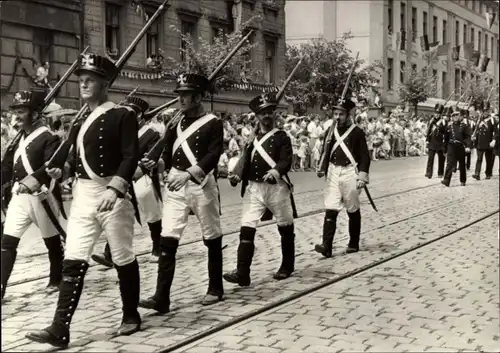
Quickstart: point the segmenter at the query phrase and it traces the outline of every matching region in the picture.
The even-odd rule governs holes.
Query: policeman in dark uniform
[[[351,121],[350,114],[355,105],[351,100],[347,99],[334,107],[334,117],[337,121],[328,130],[323,149],[318,172],[318,177],[326,176],[325,205],[325,214],[322,238],[322,244],[315,245],[315,251],[328,258],[332,256],[332,245],[336,229],[337,216],[341,209],[345,207],[349,218],[349,242],[346,253],[354,253],[359,251],[359,246],[361,227],[361,218],[359,194],[369,181],[370,156],[364,132]]]
[[[446,186],[450,185],[453,169],[458,163],[460,176],[460,181],[462,186],[465,186],[466,182],[466,165],[465,156],[467,152],[470,152],[471,144],[471,133],[469,122],[464,118],[465,116],[464,111],[457,110],[450,115],[452,120],[445,129],[444,137],[447,148],[447,162],[444,177],[441,183]]]
[[[478,125],[475,131],[475,135],[472,137],[477,151],[477,158],[475,171],[472,177],[477,180],[480,180],[480,174],[484,155],[486,162],[486,169],[485,171],[486,179],[490,179],[492,175],[493,170],[494,156],[493,149],[495,146],[495,130],[494,121],[487,110],[481,114]]]
[[[142,221],[146,221],[149,228],[152,241],[152,256],[157,259],[159,256],[159,245],[162,227],[161,222],[162,212],[161,191],[157,167],[150,171],[141,164],[139,164],[134,175],[134,189],[136,193],[139,208]],[[155,144],[160,138],[160,134],[151,127],[148,123],[152,116],[143,115],[149,108],[149,104],[145,101],[137,97],[127,97],[125,101],[120,103],[133,109],[137,116],[139,128],[138,134],[139,142],[139,150],[140,156],[144,156]],[[105,248],[104,254],[96,254],[92,255],[92,259],[98,263],[110,268],[114,267],[108,242]]]
[[[72,167],[76,174],[76,179],[73,186],[73,199],[67,227],[66,255],[63,264],[63,279],[61,283],[56,311],[51,325],[45,329],[27,334],[28,339],[41,343],[46,343],[59,347],[66,347],[70,340],[70,324],[79,302],[91,252],[100,235],[104,232],[110,245],[113,261],[118,273],[123,315],[122,323],[116,332],[117,335],[129,335],[140,330],[141,319],[137,309],[140,289],[139,268],[133,249],[134,223],[134,207],[129,193],[139,157],[136,114],[130,108],[116,105],[108,100],[108,80],[115,73],[116,67],[109,59],[92,53],[83,54],[76,73],[79,77],[80,95],[89,108],[90,113],[82,123],[74,142],[73,149],[75,163]],[[54,179],[62,175],[62,167],[46,170]]]
[[[58,218],[62,208],[62,200],[58,183],[50,178],[45,171],[45,165],[59,145],[59,138],[48,129],[41,119],[40,111],[44,105],[45,93],[40,91],[22,91],[14,93],[14,101],[11,107],[16,117],[16,124],[23,130],[20,140],[10,146],[6,152],[2,162],[2,182],[8,187],[12,189],[12,195],[6,213],[4,233],[1,240],[1,297],[4,297],[8,281],[16,259],[18,246],[22,236],[33,222],[39,228],[48,252],[50,267],[49,283],[47,287],[47,291],[54,291],[58,289],[62,276],[62,265],[64,254],[61,238],[61,230]],[[26,185],[43,184],[47,191],[39,195],[28,194]]]
[[[262,94],[252,100],[249,104],[250,109],[254,112],[259,124],[255,138],[246,146],[242,159],[239,163],[243,163],[241,179],[239,175],[231,173],[228,178],[234,187],[242,178],[242,196],[244,197],[240,232],[240,241],[237,253],[237,269],[224,275],[224,280],[243,286],[250,286],[250,269],[255,248],[254,243],[257,225],[261,219],[270,219],[269,212],[276,217],[278,229],[281,239],[282,262],[280,267],[274,275],[275,280],[282,280],[288,278],[294,270],[295,258],[295,244],[294,221],[296,214],[291,191],[291,184],[287,175],[292,165],[293,153],[290,139],[285,132],[276,128],[276,115],[275,110],[278,104],[273,94]],[[265,218],[266,210],[270,210]]]
[[[153,296],[140,302],[141,307],[155,310],[161,313],[167,313],[170,309],[170,291],[175,271],[177,251],[181,237],[187,224],[189,212],[193,212],[200,222],[204,244],[208,249],[208,269],[209,283],[207,293],[202,302],[203,306],[214,304],[223,299],[222,267],[223,263],[222,246],[222,233],[220,223],[220,206],[218,186],[215,176],[218,162],[223,150],[223,123],[215,114],[205,112],[202,103],[203,94],[210,88],[210,83],[206,77],[194,73],[179,75],[175,92],[179,94],[181,109],[167,124],[164,139],[165,146],[160,163],[164,164],[167,175],[165,182],[166,189],[163,205],[163,227],[160,242],[160,253],[156,291]],[[156,163],[144,157],[140,162],[150,169]]]
[[[438,158],[438,177],[442,179],[444,172],[445,159],[444,150],[444,131],[443,127],[447,124],[442,115],[444,112],[444,106],[438,103],[435,108],[435,115],[432,119],[429,126],[427,134],[428,150],[428,156],[427,167],[425,176],[430,179],[432,178],[434,162],[435,155],[437,154]]]

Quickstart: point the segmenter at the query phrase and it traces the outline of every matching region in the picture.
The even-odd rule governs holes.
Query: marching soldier
[[[57,289],[62,278],[62,266],[64,251],[60,238],[65,235],[58,221],[62,206],[62,201],[58,183],[47,175],[44,164],[51,156],[59,145],[59,138],[51,132],[41,119],[41,110],[44,105],[45,92],[36,91],[21,91],[14,94],[14,101],[11,107],[15,115],[16,123],[22,130],[20,141],[14,142],[7,151],[2,162],[2,181],[7,182],[5,187],[12,187],[12,193],[5,217],[4,233],[1,240],[1,297],[4,298],[6,287],[16,259],[18,246],[21,238],[32,223],[39,228],[48,252],[50,267],[49,283],[46,290],[51,292]],[[27,188],[34,184],[44,185],[46,191],[38,195],[26,194]]]
[[[428,156],[427,167],[425,176],[431,180],[433,174],[434,160],[436,153],[438,157],[438,177],[442,179],[444,172],[445,159],[444,150],[444,138],[443,134],[444,130],[443,127],[447,124],[442,115],[445,109],[443,105],[437,104],[435,108],[435,115],[431,121],[429,126],[427,135],[428,149]]]
[[[477,152],[477,158],[475,171],[472,177],[477,180],[480,180],[480,175],[483,159],[483,155],[486,161],[486,169],[485,171],[486,179],[490,179],[493,171],[494,155],[493,150],[495,146],[495,129],[493,117],[490,117],[488,112],[486,111],[481,114],[479,122],[476,128],[475,135],[472,137],[475,143]]]
[[[129,108],[116,105],[107,99],[109,81],[113,76],[117,68],[109,59],[90,53],[82,56],[80,65],[76,72],[79,77],[80,93],[81,97],[89,107],[90,113],[83,122],[75,139],[73,151],[75,164],[71,167],[76,174],[73,190],[73,198],[67,230],[66,256],[63,263],[63,279],[60,286],[57,308],[51,325],[45,329],[27,334],[28,339],[41,343],[46,343],[59,347],[67,347],[70,340],[70,325],[82,292],[84,279],[88,268],[90,253],[102,232],[106,234],[116,269],[118,274],[123,314],[122,322],[115,334],[120,335],[129,335],[140,330],[141,319],[137,309],[139,300],[139,267],[133,249],[134,221],[134,207],[129,195],[129,191],[139,158],[138,151],[137,123],[135,113]],[[58,178],[63,174],[60,168],[53,168],[46,171],[54,178]]]
[[[160,252],[159,247],[162,227],[161,222],[162,212],[161,191],[158,171],[155,167],[151,172],[139,163],[134,175],[134,189],[136,193],[141,219],[147,222],[149,228],[152,241],[152,257],[157,260]],[[126,97],[127,100],[121,104],[133,109],[137,116],[139,128],[138,136],[139,140],[139,155],[144,156],[154,145],[160,138],[160,134],[156,131],[148,124],[151,117],[143,114],[149,109],[149,104],[145,101],[137,97]],[[114,266],[113,265],[109,243],[107,243],[103,254],[92,255],[92,259],[98,263],[110,268]]]
[[[498,112],[492,114],[494,123],[495,123],[495,136],[494,140],[495,140],[494,154],[498,157],[500,157],[500,121]],[[500,173],[500,161],[499,163],[499,175]],[[492,164],[494,164],[494,159]]]
[[[215,172],[223,147],[223,124],[214,114],[205,112],[202,103],[203,93],[209,89],[210,83],[205,76],[194,74],[183,74],[178,77],[175,92],[179,94],[181,110],[167,125],[164,138],[165,148],[159,163],[163,161],[167,175],[165,182],[166,191],[163,206],[163,227],[160,242],[160,252],[156,291],[153,296],[140,302],[141,307],[155,310],[161,313],[167,313],[170,309],[170,291],[176,267],[176,254],[181,237],[187,224],[189,212],[193,212],[200,222],[204,244],[208,249],[208,269],[209,283],[207,293],[202,301],[202,305],[212,305],[223,299],[222,262],[222,233],[220,223],[220,207],[218,186],[215,176]],[[144,158],[140,162],[149,168],[155,165],[154,161]]]
[[[464,117],[463,123],[467,125],[470,132],[471,133],[475,130],[476,124],[474,120],[470,118],[470,111],[468,110],[462,110],[461,112],[463,119]],[[471,151],[472,147],[468,149],[465,151],[466,166],[467,171],[469,171],[471,166]]]
[[[364,132],[352,122],[349,116],[355,105],[352,101],[347,99],[340,104],[334,107],[334,116],[338,123],[330,127],[324,146],[318,174],[318,178],[326,175],[325,210],[325,215],[323,227],[322,243],[315,246],[317,252],[328,258],[332,256],[332,245],[336,229],[337,215],[344,206],[349,218],[349,235],[350,239],[346,253],[353,253],[359,251],[359,246],[361,227],[361,219],[359,195],[361,191],[369,181],[370,157]]]
[[[449,188],[454,166],[455,168],[458,162],[461,186],[465,186],[466,182],[466,153],[470,152],[471,144],[471,135],[470,124],[465,118],[465,111],[457,110],[451,114],[452,121],[446,126],[444,137],[447,148],[447,162],[444,177],[441,183]]]
[[[259,124],[255,138],[246,146],[246,150],[239,163],[244,163],[242,175],[242,194],[244,198],[240,234],[240,241],[237,253],[237,269],[224,275],[224,280],[243,286],[250,286],[250,269],[255,248],[254,243],[257,225],[260,219],[264,220],[272,218],[271,213],[276,217],[278,228],[281,238],[282,261],[279,270],[273,275],[276,280],[288,279],[294,270],[295,258],[295,244],[294,221],[296,214],[291,191],[291,184],[287,174],[292,166],[293,153],[290,139],[285,132],[276,128],[276,117],[275,110],[278,104],[274,96],[263,94],[253,99],[249,104],[250,109],[254,112]],[[241,181],[239,176],[235,174],[229,174],[229,180],[234,187]]]

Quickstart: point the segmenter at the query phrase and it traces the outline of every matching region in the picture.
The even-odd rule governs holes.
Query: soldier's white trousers
[[[280,180],[277,184],[271,184],[263,182],[256,182],[250,181],[246,189],[243,204],[241,226],[255,228],[268,208],[276,219],[278,226],[284,226],[293,224],[293,212],[290,195],[290,190],[284,181]]]
[[[134,261],[135,257],[133,249],[134,223],[134,208],[129,198],[118,198],[112,210],[107,212],[98,212],[97,208],[101,201],[101,196],[106,190],[106,186],[91,180],[83,179],[77,179],[73,186],[73,199],[68,222],[65,259],[72,260],[79,260],[88,262],[94,247],[102,232],[106,235],[111,251],[113,262],[119,266],[124,266]]]
[[[163,200],[162,236],[180,239],[187,224],[190,211],[191,209],[199,221],[203,238],[207,241],[222,236],[220,221],[219,197],[217,184],[213,175],[209,175],[207,183],[202,187],[191,181],[188,181],[185,186],[178,191],[173,192],[166,189]],[[177,173],[177,169],[172,169],[169,173]]]
[[[136,194],[141,220],[142,222],[153,223],[162,220],[162,202],[156,197],[152,181],[148,175],[144,175],[134,183],[134,189]]]
[[[27,194],[13,194],[6,213],[4,227],[4,233],[17,238],[21,238],[21,237],[33,222],[40,230],[43,238],[48,238],[58,234],[58,232],[48,216],[41,202],[40,196],[36,196]],[[57,202],[52,194],[47,194],[45,198],[57,219],[59,219],[60,211]]]
[[[359,197],[362,190],[357,189],[357,174],[354,166],[340,167],[330,163],[326,180],[325,197],[325,209],[335,210],[340,211],[344,206],[347,212],[351,213],[360,209],[360,201]]]

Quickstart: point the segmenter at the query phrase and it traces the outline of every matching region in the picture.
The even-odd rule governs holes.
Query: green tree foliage
[[[181,54],[179,58],[169,57],[166,58],[163,66],[165,68],[163,73],[166,77],[175,78],[180,74],[187,72],[201,74],[208,77],[241,40],[244,36],[246,29],[260,19],[259,17],[253,17],[241,26],[242,30],[227,34],[220,30],[212,41],[198,36],[197,41],[189,35],[182,34],[180,30],[174,26],[169,27],[179,34],[184,44],[180,50]],[[215,92],[220,91],[235,83],[258,78],[260,76],[260,72],[256,70],[249,70],[251,57],[248,54],[256,44],[251,44],[248,40],[224,67],[220,72],[217,77],[213,88]]]
[[[355,59],[348,47],[348,40],[353,37],[349,34],[345,34],[340,40],[328,41],[324,39],[313,40],[298,46],[286,46],[286,69],[287,77],[295,66],[301,56],[303,61],[287,88],[285,96],[288,102],[293,104],[295,113],[302,114],[309,108],[317,106],[327,108],[338,103],[351,68]],[[371,87],[380,78],[380,71],[383,67],[379,62],[366,66],[362,60],[358,60],[355,71],[350,81],[346,97],[357,96],[358,93]]]

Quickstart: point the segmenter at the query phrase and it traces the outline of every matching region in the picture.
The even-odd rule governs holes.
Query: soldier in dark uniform
[[[282,280],[288,278],[294,270],[295,258],[295,245],[294,218],[296,214],[291,193],[291,185],[287,175],[292,165],[293,153],[290,139],[285,132],[276,128],[276,115],[275,110],[278,104],[274,95],[264,94],[253,99],[249,104],[250,109],[254,112],[259,124],[255,138],[246,147],[245,153],[239,163],[243,163],[242,174],[242,196],[244,197],[240,232],[240,241],[237,253],[237,269],[224,275],[224,280],[243,286],[250,286],[250,269],[255,248],[254,243],[256,227],[268,209],[276,218],[281,240],[282,262],[280,267],[274,275],[275,280]],[[236,174],[229,174],[229,180],[235,187],[240,180],[240,176]]]
[[[464,123],[468,126],[469,130],[472,133],[474,131],[476,124],[474,120],[470,118],[470,112],[471,111],[463,109],[465,110],[461,110],[462,117],[464,118]],[[472,147],[465,152],[466,167],[467,171],[469,171],[471,166],[471,153]]]
[[[14,101],[11,108],[16,116],[16,124],[23,130],[20,140],[12,144],[6,152],[2,162],[2,182],[13,191],[6,213],[4,233],[1,240],[1,297],[4,298],[6,287],[16,259],[18,246],[21,238],[32,223],[39,228],[48,252],[50,267],[49,283],[46,289],[51,292],[58,289],[62,276],[62,265],[64,254],[61,238],[61,229],[58,222],[59,230],[54,224],[58,219],[62,206],[62,201],[58,184],[49,177],[45,170],[45,165],[59,145],[59,137],[53,134],[42,121],[40,111],[44,105],[45,92],[35,91],[21,91],[14,94]],[[47,189],[44,193],[37,195],[28,194],[28,186],[34,184],[43,185]]]
[[[162,208],[160,184],[157,167],[150,171],[139,163],[134,175],[134,189],[136,193],[139,208],[142,221],[146,221],[149,228],[152,241],[152,256],[157,260],[160,252],[159,248],[162,226],[161,227]],[[139,128],[138,134],[139,142],[139,155],[144,156],[155,144],[160,138],[160,134],[151,127],[148,123],[151,117],[143,114],[149,109],[149,104],[145,101],[137,97],[127,97],[125,101],[120,103],[133,109],[137,116]],[[92,259],[98,263],[110,268],[114,266],[113,265],[109,244],[107,243],[103,254],[96,254],[92,255]]]
[[[315,251],[326,257],[332,257],[332,244],[336,229],[337,215],[344,206],[349,218],[349,242],[346,253],[353,253],[359,251],[360,231],[361,233],[360,193],[369,180],[370,157],[364,132],[352,122],[349,116],[355,105],[351,100],[346,100],[334,107],[334,117],[337,121],[328,130],[323,149],[318,172],[318,177],[326,176],[325,205],[325,215],[323,228],[322,243],[315,246]]]
[[[131,108],[115,105],[107,99],[108,79],[115,73],[116,67],[109,59],[90,53],[82,56],[80,65],[76,72],[79,77],[80,93],[81,97],[89,107],[90,113],[85,119],[78,131],[73,150],[75,163],[71,169],[75,171],[76,177],[73,187],[73,199],[67,227],[66,255],[63,264],[63,278],[61,282],[57,307],[52,323],[48,328],[25,335],[28,339],[41,343],[46,343],[59,347],[66,347],[70,340],[70,324],[79,302],[91,252],[103,231],[110,245],[113,261],[118,274],[123,314],[122,322],[115,334],[120,335],[129,335],[140,330],[141,319],[137,309],[140,289],[139,268],[133,249],[134,223],[134,208],[129,192],[139,159],[136,115]],[[54,178],[59,178],[62,174],[62,167],[46,170]]]
[[[471,132],[469,123],[464,117],[463,111],[458,110],[453,112],[451,116],[452,120],[445,129],[444,137],[447,148],[447,162],[444,177],[441,183],[446,186],[450,185],[453,169],[458,163],[460,176],[460,181],[463,187],[466,183],[466,165],[465,156],[467,152],[470,152],[471,144]]]
[[[498,157],[500,157],[500,121],[498,112],[492,114],[495,130],[495,136],[494,140],[495,140],[494,154]],[[500,173],[500,161],[499,163],[499,175]],[[494,162],[494,158],[493,163],[494,165]],[[493,169],[493,165],[492,166]]]
[[[434,160],[436,153],[438,157],[438,177],[442,179],[444,172],[445,159],[444,150],[444,131],[443,127],[447,124],[442,115],[444,112],[444,105],[437,104],[435,108],[436,112],[430,123],[427,134],[428,150],[428,156],[427,167],[425,176],[430,179],[432,178],[434,164]]]
[[[207,293],[202,301],[202,305],[212,305],[223,299],[222,267],[223,263],[222,248],[222,233],[220,223],[220,207],[218,186],[215,176],[216,169],[223,147],[223,123],[215,114],[205,112],[202,103],[203,93],[210,88],[210,82],[204,76],[195,74],[183,74],[178,77],[176,91],[179,95],[181,111],[167,123],[164,139],[165,147],[161,160],[168,175],[165,180],[166,191],[163,206],[163,228],[160,243],[160,253],[156,291],[153,296],[140,302],[141,307],[155,310],[161,313],[167,313],[170,309],[170,291],[175,271],[177,251],[181,237],[187,224],[189,212],[194,212],[200,223],[204,243],[208,250],[208,269],[209,283]],[[141,161],[148,169],[156,164],[144,157]]]
[[[486,169],[485,171],[486,179],[490,179],[492,175],[493,170],[494,156],[493,149],[495,146],[495,128],[493,119],[487,111],[484,111],[480,117],[479,123],[475,131],[475,135],[472,137],[477,151],[477,158],[475,171],[472,177],[477,180],[480,180],[480,174],[484,155],[486,162]]]

